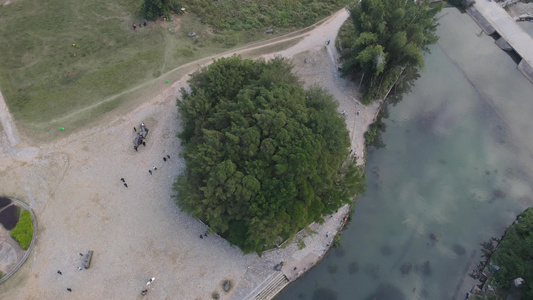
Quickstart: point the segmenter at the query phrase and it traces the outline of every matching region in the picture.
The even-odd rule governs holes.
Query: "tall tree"
[[[286,61],[278,58],[268,62],[262,61],[244,60],[238,57],[219,59],[206,68],[191,75],[189,92],[182,90],[182,99],[177,102],[183,122],[183,129],[179,136],[184,144],[183,154],[186,162],[186,172],[177,179],[175,186],[177,193],[174,197],[179,207],[206,222],[210,228],[241,248],[245,252],[261,251],[290,236],[313,221],[322,222],[321,216],[335,210],[344,203],[349,203],[355,194],[364,191],[364,173],[349,156],[348,150],[350,146],[347,129],[344,122],[337,113],[337,104],[329,94],[317,87],[304,90]]]
[[[352,5],[350,9],[355,38],[350,46],[342,52],[344,75],[349,76],[359,84],[360,82],[365,102],[369,102],[373,99],[383,97],[397,82],[408,83],[418,77],[417,71],[424,66],[423,51],[429,51],[428,45],[435,43],[439,39],[435,34],[437,24],[435,16],[442,8],[442,4],[438,4],[431,7],[428,0],[417,1],[407,0],[363,0]]]

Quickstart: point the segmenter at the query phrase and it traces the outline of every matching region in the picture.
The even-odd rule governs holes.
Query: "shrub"
[[[21,217],[15,228],[11,231],[11,235],[20,245],[22,249],[26,250],[29,246],[32,240],[33,230],[33,225],[30,213],[26,210],[24,210],[21,215]]]
[[[19,214],[17,214],[17,206],[15,205],[11,205],[0,211],[0,222],[4,227],[7,230],[12,230],[15,226],[17,223],[19,219]]]
[[[0,209],[10,204],[11,204],[11,200],[9,198],[1,197],[0,198]]]

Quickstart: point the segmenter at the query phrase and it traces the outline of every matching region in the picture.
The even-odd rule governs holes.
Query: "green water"
[[[382,136],[387,148],[369,151],[367,165],[368,191],[356,202],[354,218],[342,234],[342,249],[330,251],[324,260],[301,279],[287,288],[277,299],[395,299],[463,299],[475,282],[467,275],[480,259],[480,243],[492,237],[499,237],[517,214],[533,204],[533,141],[532,137],[533,86],[516,68],[516,63],[496,46],[492,38],[480,33],[480,29],[468,16],[453,9],[445,9],[441,15],[438,33],[441,38],[426,57],[426,67],[412,91],[405,96],[403,101],[390,109],[390,117],[386,119],[387,129]],[[410,272],[403,274],[400,269],[406,264],[411,264]],[[437,240],[430,238],[433,233]]]

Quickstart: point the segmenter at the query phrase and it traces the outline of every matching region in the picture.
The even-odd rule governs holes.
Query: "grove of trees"
[[[270,61],[242,59],[236,56],[217,60],[208,67],[193,74],[189,80],[190,91],[182,90],[182,97],[177,102],[182,121],[183,129],[179,136],[182,142],[186,168],[184,174],[178,177],[175,184],[177,206],[208,224],[211,229],[242,249],[244,253],[259,252],[280,242],[314,221],[321,222],[323,215],[333,212],[342,205],[350,202],[353,196],[365,190],[365,178],[363,169],[357,166],[349,154],[350,144],[345,122],[339,117],[336,101],[321,88],[313,87],[305,90],[292,72],[292,67],[285,59],[277,58]]]
[[[428,45],[435,43],[438,39],[435,33],[438,24],[435,16],[442,8],[442,3],[430,6],[429,0],[418,1],[408,0],[363,0],[357,1],[350,7],[350,14],[353,25],[353,37],[347,43],[343,43],[344,48],[341,54],[344,61],[343,66],[343,74],[353,79],[360,87],[363,97],[363,102],[367,103],[374,99],[383,97],[397,83],[401,85],[410,85],[418,76],[418,70],[424,66],[423,51],[428,51]]]

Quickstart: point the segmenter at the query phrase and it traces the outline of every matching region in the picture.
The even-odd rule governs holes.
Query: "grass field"
[[[147,26],[133,30],[132,24],[144,21],[139,12],[140,1],[124,0],[107,1],[99,0],[76,1],[72,0],[18,0],[11,4],[0,7],[0,82],[0,89],[17,124],[31,130],[20,130],[27,135],[29,131],[36,133],[49,131],[51,124],[61,120],[61,126],[81,126],[88,120],[114,108],[128,100],[126,96],[114,97],[136,86],[159,79],[163,81],[170,78],[160,78],[163,74],[181,65],[255,41],[268,38],[263,29],[252,29],[245,31],[221,30],[203,23],[196,14],[189,13],[175,17],[173,21],[148,22]],[[106,99],[112,99],[83,117],[73,113],[92,106]],[[186,34],[192,31],[197,32],[198,44]],[[208,20],[211,16],[202,11],[199,15]],[[276,34],[287,32],[292,29],[276,30]],[[75,119],[70,120],[64,116],[72,115]],[[233,15],[237,19],[242,11]],[[255,28],[262,23],[254,23]],[[323,11],[324,16],[330,11]],[[249,8],[243,7],[244,12]]]

